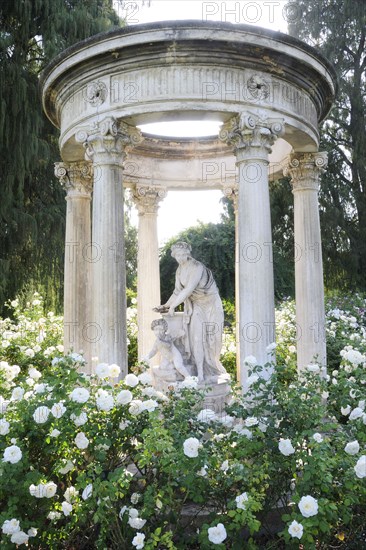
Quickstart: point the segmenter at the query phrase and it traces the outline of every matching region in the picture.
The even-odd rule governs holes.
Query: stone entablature
[[[47,68],[42,77],[42,82],[45,111],[53,123],[61,127],[61,149],[64,160],[75,160],[76,153],[74,136],[79,126],[96,122],[107,116],[121,118],[133,125],[156,121],[193,118],[200,119],[210,113],[215,113],[215,118],[224,122],[243,109],[243,105],[250,111],[265,118],[275,111],[277,116],[285,118],[286,126],[284,138],[296,149],[312,151],[317,148],[319,138],[316,124],[328,113],[335,91],[335,76],[331,65],[309,46],[287,35],[251,26],[226,23],[193,21],[168,22],[132,26],[93,37],[68,49]]]

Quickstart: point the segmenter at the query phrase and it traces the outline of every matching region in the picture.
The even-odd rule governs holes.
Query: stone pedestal
[[[296,153],[291,156],[285,175],[290,175],[293,188],[294,200],[294,222],[296,315],[298,331],[297,340],[297,363],[300,370],[304,369],[309,363],[316,362],[322,366],[326,366],[325,315],[321,238],[318,199],[319,178],[327,165],[327,153]]]
[[[138,334],[138,356],[140,360],[151,350],[154,342],[154,335],[151,329],[151,322],[160,316],[152,309],[160,304],[160,289],[159,256],[157,224],[157,214],[159,203],[166,195],[166,189],[159,187],[137,186],[133,195],[133,198],[138,211],[139,218],[138,227],[138,253],[137,276],[137,320],[139,329]]]
[[[238,248],[239,270],[239,307],[240,379],[244,392],[247,390],[248,367],[245,361],[247,356],[254,356],[258,364],[263,365],[272,359],[266,347],[275,340],[274,284],[270,206],[268,182],[268,155],[275,140],[283,131],[282,120],[270,119],[263,120],[256,116],[240,114],[224,125],[220,133],[220,138],[233,145],[236,157],[239,174],[238,199]],[[267,368],[262,374],[267,378],[272,374]]]
[[[91,356],[90,343],[87,338],[86,330],[90,319],[90,263],[88,259],[88,250],[91,240],[91,224],[90,213],[92,182],[92,162],[81,162],[63,163],[55,163],[55,174],[59,179],[67,194],[66,226],[64,272],[64,347],[65,353],[72,351],[83,354],[86,361],[86,371],[90,371],[91,365]]]

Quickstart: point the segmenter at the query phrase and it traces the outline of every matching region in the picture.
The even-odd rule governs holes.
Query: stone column
[[[93,160],[94,173],[92,223],[92,244],[90,250],[90,259],[92,270],[92,320],[89,325],[88,336],[93,341],[93,354],[97,362],[115,363],[120,366],[122,378],[127,374],[126,296],[126,278],[124,232],[124,201],[122,179],[123,165],[126,155],[126,147],[141,140],[139,131],[108,116],[89,130],[82,129],[77,132],[76,140],[84,143],[87,157]]]
[[[274,287],[270,206],[268,182],[268,156],[275,139],[284,132],[282,120],[272,119],[261,119],[257,116],[242,113],[225,124],[220,133],[221,139],[234,146],[239,172],[238,203],[238,218],[239,296],[240,363],[240,379],[244,392],[247,390],[248,365],[245,359],[249,356],[254,356],[258,364],[263,365],[272,359],[266,347],[275,340]],[[262,374],[267,378],[272,374],[267,368]]]
[[[63,163],[55,163],[55,173],[67,194],[65,249],[64,270],[64,347],[65,353],[72,351],[79,353],[82,351],[87,362],[85,371],[89,371],[91,363],[91,358],[89,342],[84,339],[84,330],[90,319],[89,305],[90,301],[90,265],[87,259],[87,250],[91,240],[91,224],[90,213],[92,182],[92,162],[79,162]]]
[[[236,324],[235,329],[236,353],[237,380],[240,381],[240,340],[239,317],[239,249],[238,245],[239,237],[238,203],[238,188],[229,186],[223,188],[223,192],[226,197],[232,201],[234,209],[235,221],[235,320]]]
[[[137,186],[133,195],[134,202],[137,208],[139,217],[138,230],[138,254],[137,277],[137,320],[139,329],[138,334],[138,355],[141,360],[152,348],[155,340],[155,336],[151,329],[151,321],[161,316],[151,310],[159,305],[161,300],[160,293],[160,281],[159,258],[157,223],[157,214],[159,203],[166,195],[166,189],[159,187]]]
[[[294,197],[294,229],[295,251],[295,278],[296,314],[298,334],[297,349],[297,359],[298,369],[301,370],[314,361],[325,367],[326,363],[325,322],[323,275],[321,240],[318,199],[319,180],[327,165],[327,153],[293,153],[290,158],[288,166],[285,170],[285,175],[290,175]]]

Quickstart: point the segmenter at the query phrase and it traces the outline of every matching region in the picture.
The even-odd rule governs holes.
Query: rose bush
[[[279,362],[270,381],[263,381],[262,370],[253,357],[248,358],[251,380],[249,395],[245,398],[233,387],[233,400],[223,411],[206,409],[193,377],[166,396],[152,388],[150,376],[138,367],[117,385],[113,377],[119,371],[116,365],[100,365],[93,376],[80,374],[83,358],[76,354],[62,355],[60,321],[53,316],[44,316],[38,304],[24,312],[16,308],[16,320],[2,320],[0,379],[0,527],[2,548],[65,549],[97,548],[126,549],[186,549],[299,548],[361,548],[364,543],[366,498],[366,369],[363,325],[358,321],[351,334],[358,330],[362,338],[348,338],[345,327],[339,368],[326,379],[317,368],[287,379],[288,361]]]

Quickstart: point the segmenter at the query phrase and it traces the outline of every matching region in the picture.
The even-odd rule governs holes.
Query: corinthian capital
[[[86,157],[97,163],[117,164],[121,166],[126,157],[128,148],[134,146],[142,141],[141,131],[136,128],[116,119],[112,117],[107,117],[90,128],[80,128],[77,132],[75,137],[76,141],[83,143],[86,151]]]
[[[55,163],[55,175],[59,180],[61,185],[66,191],[68,197],[83,197],[90,198],[92,190],[93,170],[92,163],[87,161],[83,162],[75,162],[65,163],[63,162]]]
[[[290,156],[288,164],[284,171],[284,176],[290,176],[293,189],[293,191],[307,189],[318,190],[320,175],[325,171],[328,162],[327,157],[327,153],[323,152],[317,153],[295,153]]]
[[[241,113],[233,118],[223,125],[218,137],[229,145],[233,145],[236,150],[254,148],[261,149],[267,154],[271,152],[271,148],[277,137],[283,134],[284,128],[283,119],[267,118],[261,118],[256,115],[245,113]]]
[[[138,210],[139,215],[150,214],[156,214],[159,207],[159,203],[162,199],[166,197],[167,191],[166,189],[161,187],[155,186],[137,186],[133,193],[133,199],[136,206]]]

